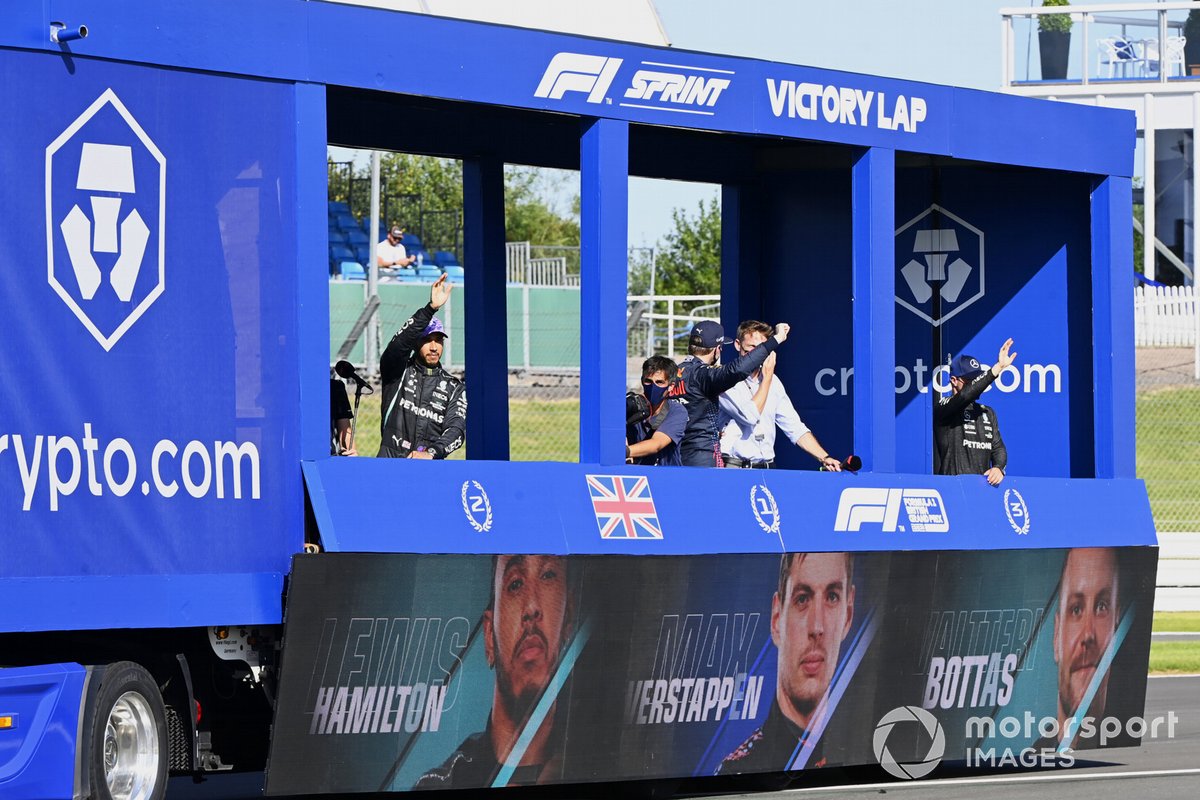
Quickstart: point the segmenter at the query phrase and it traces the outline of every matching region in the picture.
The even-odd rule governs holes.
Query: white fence
[[[531,257],[532,246],[530,242],[508,242],[506,246],[507,282],[535,286],[579,286],[579,275],[568,272],[568,265],[566,256]]]
[[[702,319],[719,318],[720,295],[667,296],[631,295],[628,299],[628,353],[630,357],[646,357],[658,353],[673,358],[686,354],[687,346],[686,338],[693,324]]]
[[[1140,286],[1135,289],[1135,342],[1138,347],[1157,346],[1195,346],[1197,331],[1200,320],[1196,312],[1196,294],[1193,286]]]

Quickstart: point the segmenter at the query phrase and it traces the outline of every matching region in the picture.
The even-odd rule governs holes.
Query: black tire
[[[164,704],[159,689],[148,672],[136,663],[124,661],[96,668],[92,678],[99,683],[90,694],[90,706],[83,744],[92,800],[162,800],[166,794],[168,752],[167,729]]]

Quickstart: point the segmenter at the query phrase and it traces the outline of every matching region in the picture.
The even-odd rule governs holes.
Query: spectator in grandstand
[[[945,475],[982,474],[990,485],[998,486],[1004,478],[1007,462],[1007,451],[1000,434],[996,415],[993,409],[976,401],[1007,367],[1013,364],[1017,354],[1009,352],[1014,340],[1008,338],[1001,347],[995,364],[985,370],[976,358],[962,354],[952,362],[950,369],[951,396],[938,398],[934,406],[935,451],[934,472]]]
[[[849,553],[787,553],[781,557],[777,589],[771,601],[771,637],[777,649],[777,684],[766,722],[722,761],[717,774],[789,770],[801,745],[811,745],[806,762],[796,764],[796,768],[825,766],[825,759],[818,742],[808,742],[809,726],[817,709],[829,690],[838,662],[841,643],[850,631],[854,616],[853,554]]]
[[[1081,705],[1116,631],[1119,616],[1119,584],[1117,554],[1115,548],[1074,548],[1067,553],[1061,573],[1057,608],[1054,617],[1053,655],[1057,668],[1058,700],[1057,706],[1058,736],[1041,738],[1034,746],[1038,750],[1058,748],[1064,741],[1067,748],[1078,749],[1097,746],[1095,731],[1088,737],[1080,736],[1079,726],[1083,717],[1101,718],[1105,715],[1109,674],[1103,674],[1089,706]],[[1078,719],[1068,726],[1068,721],[1077,715]]]
[[[561,733],[556,724],[556,708],[553,704],[536,731],[524,731],[540,697],[549,685],[574,634],[575,593],[569,578],[569,563],[564,557],[549,555],[501,555],[493,558],[493,578],[490,602],[482,617],[486,661],[495,671],[493,703],[485,730],[469,735],[444,763],[421,776],[413,789],[438,789],[479,788],[491,786],[522,734],[528,739],[507,785],[528,785],[561,779]]]
[[[389,231],[387,237],[377,245],[377,266],[382,267],[405,267],[411,265],[417,260],[415,256],[408,256],[406,249],[401,242],[404,232],[403,226],[393,225]]]
[[[689,420],[683,439],[679,446],[682,464],[686,466],[722,466],[718,421],[720,395],[759,369],[770,353],[787,338],[790,326],[784,322],[775,326],[773,336],[729,364],[719,364],[719,347],[733,342],[726,339],[721,324],[713,320],[704,320],[694,324],[689,339],[688,356],[680,363],[680,381],[670,394],[685,405]]]
[[[765,360],[761,368],[737,383],[719,397],[721,420],[728,420],[722,427],[720,445],[724,466],[744,468],[771,468],[775,458],[774,445],[777,425],[789,440],[814,457],[822,468],[832,471],[841,471],[840,462],[828,454],[798,415],[780,379],[775,376],[776,353],[772,352]],[[745,356],[767,340],[773,329],[763,321],[749,320],[739,324],[734,345],[740,356]]]
[[[353,456],[357,455],[353,438],[353,430],[351,422],[353,415],[344,382],[336,377],[330,377],[330,386],[331,451],[331,455]]]
[[[448,301],[452,287],[445,274],[431,285],[430,302],[415,312],[392,338],[380,360],[381,380],[383,384],[380,457],[443,459],[464,444],[467,401],[463,382],[447,371],[440,362],[447,334],[442,323],[433,314]]]
[[[678,366],[670,358],[655,355],[645,360],[642,366],[642,391],[627,393],[627,423],[626,456],[628,462],[643,465],[680,465],[678,445],[682,439],[688,420],[687,412],[680,402],[667,396],[678,377]]]

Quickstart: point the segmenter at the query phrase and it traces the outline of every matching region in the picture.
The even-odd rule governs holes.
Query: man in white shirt
[[[384,241],[380,242],[377,246],[377,263],[379,267],[407,267],[416,261],[415,256],[408,256],[405,247],[400,243],[404,233],[403,226],[393,225]]]
[[[720,396],[721,418],[729,420],[723,427],[720,450],[726,467],[771,468],[775,457],[774,447],[777,425],[789,440],[814,457],[824,470],[841,471],[840,462],[828,454],[798,415],[780,379],[774,376],[776,354],[772,352],[757,372],[737,384]],[[749,320],[739,324],[734,345],[739,354],[748,353],[772,334],[773,329],[764,322]]]

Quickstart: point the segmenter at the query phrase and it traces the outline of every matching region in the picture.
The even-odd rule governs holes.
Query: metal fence
[[[720,295],[665,296],[635,295],[628,298],[627,324],[627,351],[630,358],[644,358],[658,353],[676,359],[686,354],[687,337],[692,326],[701,319],[716,319],[720,315]]]
[[[1135,290],[1134,316],[1137,374],[1136,417],[1137,473],[1146,483],[1157,528],[1162,532],[1200,531],[1200,339],[1197,335],[1200,320],[1193,286],[1142,286]]]
[[[1157,529],[1164,532],[1200,531],[1200,386],[1195,377],[1194,351],[1192,347],[1138,347],[1136,356],[1137,368],[1136,421],[1137,473],[1146,483]]]

